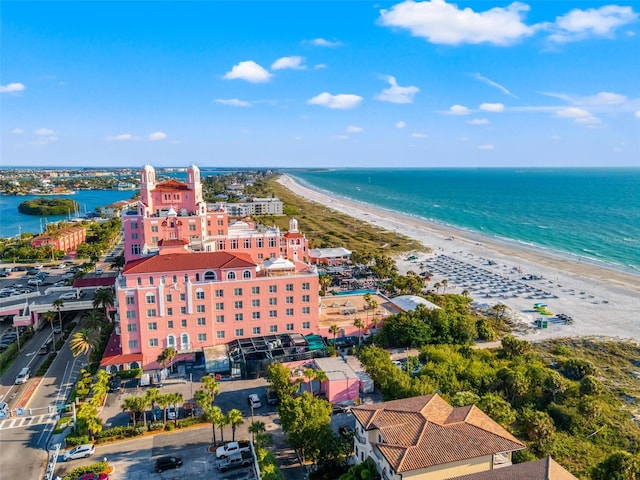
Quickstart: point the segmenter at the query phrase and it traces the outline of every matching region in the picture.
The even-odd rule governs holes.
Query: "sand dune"
[[[532,249],[494,240],[357,202],[329,196],[296,183],[290,176],[282,175],[279,180],[281,184],[296,194],[363,221],[369,222],[387,230],[397,231],[417,240],[432,249],[432,253],[416,252],[417,259],[408,260],[408,256],[397,260],[400,272],[428,270],[434,273],[430,287],[446,278],[448,282],[447,292],[461,293],[465,289],[477,302],[490,305],[500,302],[506,305],[525,327],[519,335],[532,340],[556,337],[583,336],[598,336],[636,340],[640,340],[640,277],[586,263],[580,259],[573,260],[554,256]],[[549,312],[566,314],[573,318],[573,324],[566,324],[554,315],[542,316],[532,308],[535,303],[545,303]],[[539,317],[548,320],[548,329],[537,329],[533,326]],[[522,280],[529,275],[543,277],[539,280]]]

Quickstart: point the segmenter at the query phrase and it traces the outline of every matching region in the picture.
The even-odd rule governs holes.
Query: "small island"
[[[71,199],[51,198],[36,198],[36,199],[25,201],[18,205],[18,211],[24,214],[41,216],[64,215],[74,212],[78,209],[78,203]]]

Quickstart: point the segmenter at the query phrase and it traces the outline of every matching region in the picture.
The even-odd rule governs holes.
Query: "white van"
[[[27,381],[30,377],[30,367],[26,367],[22,369],[18,375],[15,380],[15,384],[23,384],[27,382]]]

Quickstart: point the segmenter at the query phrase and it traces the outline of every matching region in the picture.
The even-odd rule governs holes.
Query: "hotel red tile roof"
[[[578,479],[551,458],[547,457],[536,461],[527,462],[487,471],[450,478],[449,480],[576,480]]]
[[[140,274],[162,272],[185,271],[203,270],[208,268],[215,269],[254,268],[258,265],[251,259],[250,255],[243,253],[234,253],[222,252],[167,253],[128,262],[123,271],[124,274]]]
[[[99,277],[79,278],[74,279],[73,284],[74,289],[75,288],[104,287],[109,286],[114,286],[116,281],[116,276],[101,276]]]
[[[174,179],[172,179],[156,184],[154,191],[168,191],[187,190],[191,190],[186,183],[180,182]]]
[[[453,408],[436,394],[355,407],[351,409],[358,422],[367,430],[379,430],[383,438],[383,443],[374,444],[387,460],[396,473],[406,472],[498,453],[523,449],[526,446],[475,406]]]

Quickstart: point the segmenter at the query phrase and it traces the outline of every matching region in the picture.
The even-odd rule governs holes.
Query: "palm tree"
[[[156,402],[163,412],[163,423],[167,424],[166,423],[166,410],[168,406],[171,402],[170,394],[161,394],[156,398]]]
[[[161,354],[157,358],[157,363],[161,365],[165,369],[168,362],[169,368],[170,371],[172,366],[171,364],[177,353],[174,347],[168,347],[163,350]]]
[[[108,309],[114,306],[115,299],[113,290],[110,288],[99,288],[95,293],[93,301],[93,308],[104,308],[104,313],[105,319],[109,319],[108,314]]]
[[[119,256],[115,257],[113,261],[110,265],[110,269],[117,269],[118,273],[120,273],[120,272],[125,265],[125,259],[124,254],[120,254]]]
[[[89,354],[92,348],[95,348],[96,344],[98,340],[95,335],[92,335],[91,332],[85,329],[81,329],[73,335],[70,341],[69,346],[74,358],[82,354],[86,354],[88,360],[89,358]]]
[[[434,287],[435,291],[436,289],[436,294],[440,293],[439,292],[439,288],[441,287],[441,284],[437,282],[436,282],[433,287]]]
[[[132,395],[125,398],[121,406],[123,412],[129,411],[133,421],[134,428],[136,424],[136,414],[139,410],[140,404],[140,398]]]
[[[315,378],[319,383],[319,392],[317,393],[320,393],[322,389],[322,383],[327,380],[328,380],[328,377],[324,370],[320,369],[318,369],[315,373]]]
[[[235,436],[236,428],[244,423],[241,411],[237,409],[231,409],[226,415],[227,424],[231,425],[232,429],[232,441],[235,441]]]
[[[465,296],[463,297],[468,298],[470,294],[469,290],[466,289],[462,291],[462,296]]]
[[[169,393],[168,395],[175,408],[176,412],[176,414],[174,420],[174,425],[177,425],[177,418],[178,404],[182,403],[183,401],[183,394],[178,392],[173,392],[175,393]]]
[[[210,398],[210,404],[213,404],[215,397],[219,392],[220,387],[220,383],[216,381],[213,377],[209,376],[204,376],[201,381],[203,386],[207,391],[208,395]]]
[[[222,414],[220,418],[218,420],[218,426],[220,427],[221,435],[221,441],[224,445],[224,427],[230,424],[229,420],[228,415],[226,415]]]
[[[224,422],[225,417],[220,408],[216,406],[209,406],[208,408],[204,408],[204,412],[207,419],[212,425],[213,435],[213,444],[216,445],[216,427],[222,425]],[[222,434],[222,428],[221,431]]]
[[[354,320],[354,324],[353,325],[358,328],[358,344],[359,346],[361,342],[362,332],[361,334],[362,329],[365,326],[363,321],[362,321],[359,317]]]
[[[44,319],[49,322],[51,326],[53,339],[55,345],[55,334],[53,321],[55,320],[56,316],[56,312],[49,310],[42,314]]]
[[[144,399],[145,408],[151,408],[153,414],[154,407],[156,402],[160,395],[159,389],[154,387],[147,390],[142,398]],[[155,421],[155,416],[152,415],[154,419]]]
[[[253,421],[249,427],[248,432],[252,434],[252,438],[255,444],[256,439],[256,435],[258,435],[265,432],[266,431],[266,427],[264,422],[262,421]]]
[[[52,305],[57,312],[58,314],[60,328],[62,332],[62,327],[61,310],[64,305],[64,301],[62,299],[58,298],[52,302]]]
[[[84,321],[84,326],[88,329],[100,333],[101,329],[104,319],[103,313],[98,310],[93,309],[91,310],[87,310],[82,317]]]
[[[443,288],[443,295],[446,291],[446,289],[448,285],[448,281],[447,279],[443,279],[441,283]]]
[[[308,391],[312,396],[313,394],[312,386],[312,382],[316,377],[316,372],[315,368],[307,367],[303,369],[303,373],[306,378],[307,378],[308,382]]]
[[[325,295],[327,290],[331,285],[333,280],[330,274],[319,274],[319,283],[321,291],[320,293],[321,295]]]
[[[336,335],[340,332],[340,328],[335,324],[334,324],[330,326],[328,331],[333,335],[333,346],[335,349],[336,345],[336,341],[335,343],[336,337]]]

